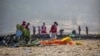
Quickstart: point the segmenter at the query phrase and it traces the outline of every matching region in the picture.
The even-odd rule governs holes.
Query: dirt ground
[[[83,45],[63,45],[49,46],[42,46],[36,47],[38,46],[32,47],[19,47],[15,48],[7,47],[0,47],[0,56],[100,56],[100,40],[91,40],[87,39],[89,40],[76,40],[74,41],[79,41],[83,43]]]

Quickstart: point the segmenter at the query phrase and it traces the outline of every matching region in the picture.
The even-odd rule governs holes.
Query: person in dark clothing
[[[62,36],[63,36],[64,29],[60,29],[59,32],[61,37]]]
[[[79,37],[81,33],[81,27],[79,25],[78,29],[79,33]]]
[[[38,35],[40,35],[41,29],[41,28],[42,27],[38,26]]]
[[[28,43],[31,39],[30,35],[30,31],[29,27],[30,23],[27,23],[26,27],[25,25],[26,30],[24,31],[26,31],[25,36],[25,41]]]
[[[30,23],[26,23],[28,24],[24,27],[28,30],[30,30],[29,27]]]
[[[36,31],[36,29],[34,25],[33,27],[33,37],[35,35]]]
[[[76,31],[75,28],[72,32],[72,34],[76,35]]]
[[[88,27],[86,25],[86,34],[88,37]]]
[[[0,46],[3,45],[5,45],[4,41],[5,43],[5,41],[4,37],[6,36],[0,36]]]

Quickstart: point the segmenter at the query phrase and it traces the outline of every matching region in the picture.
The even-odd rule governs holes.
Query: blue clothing
[[[19,37],[22,35],[22,31],[21,30],[17,30],[16,32],[16,36]]]

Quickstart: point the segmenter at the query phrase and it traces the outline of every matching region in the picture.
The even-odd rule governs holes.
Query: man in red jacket
[[[56,40],[57,36],[56,37],[57,33],[57,28],[58,24],[59,23],[55,22],[54,23],[51,27],[50,31],[51,35],[50,36],[51,38],[55,38]]]

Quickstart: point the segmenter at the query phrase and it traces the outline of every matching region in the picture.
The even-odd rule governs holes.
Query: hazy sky
[[[0,33],[9,33],[14,32],[16,31],[16,27],[15,27],[17,23],[22,24],[20,23],[24,20],[31,23],[30,27],[32,30],[32,25],[39,26],[37,25],[42,25],[43,22],[46,22],[46,25],[48,29],[49,29],[51,25],[52,25],[54,21],[58,21],[59,25],[59,29],[62,28],[66,30],[66,32],[71,32],[72,28],[73,30],[73,25],[74,23],[74,27],[77,31],[77,27],[79,24],[82,28],[83,33],[85,29],[85,26],[88,26],[89,27],[89,31],[92,32],[100,33],[100,24],[99,26],[100,22],[99,23],[100,19],[100,5],[99,7],[100,0],[0,0]]]

